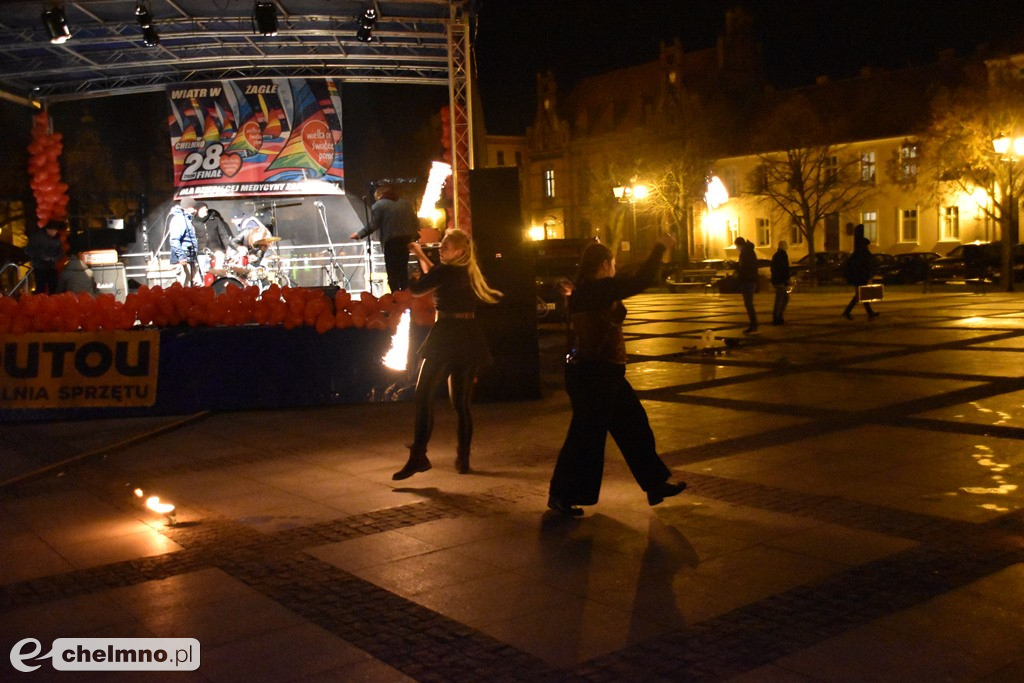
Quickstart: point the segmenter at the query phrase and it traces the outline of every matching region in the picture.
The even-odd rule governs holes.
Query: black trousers
[[[847,315],[851,313],[853,309],[859,301],[858,293],[858,289],[855,285],[854,293],[852,298],[844,311],[844,315]],[[864,309],[869,315],[873,315],[873,310],[868,302],[863,302]]]
[[[55,267],[37,266],[33,266],[33,274],[35,281],[35,286],[34,293],[39,294],[57,294],[59,279],[58,273]]]
[[[409,276],[408,271],[409,251],[408,247],[409,243],[415,240],[416,236],[402,236],[387,240],[383,245],[384,258],[389,287],[392,292],[408,288]]]
[[[569,363],[564,374],[573,412],[567,435],[555,466],[550,485],[549,493],[569,505],[592,505],[597,503],[602,481],[606,437],[610,432],[640,488],[650,492],[669,479],[670,471],[656,453],[655,438],[643,406],[625,377],[625,366],[611,363]]]
[[[476,373],[475,366],[465,366],[427,358],[421,364],[414,395],[415,415],[414,440],[412,446],[413,452],[425,452],[434,427],[434,396],[441,382],[447,377],[450,401],[456,413],[458,453],[469,455],[473,430],[472,418],[470,410]]]
[[[756,311],[754,305],[754,295],[757,284],[754,282],[744,282],[740,281],[739,286],[746,311],[748,316],[750,328],[757,328],[758,324]]]
[[[790,286],[786,284],[774,284],[775,292],[775,296],[773,310],[773,321],[782,321],[785,309],[788,303],[790,296],[788,292]]]

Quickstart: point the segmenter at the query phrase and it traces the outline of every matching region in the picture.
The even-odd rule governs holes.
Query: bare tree
[[[936,202],[954,191],[975,199],[979,211],[1000,225],[1002,248],[1001,287],[1012,292],[1012,248],[1019,238],[1018,211],[1021,196],[1024,191],[1024,161],[1019,154],[1000,155],[994,150],[993,141],[1000,136],[1024,137],[1024,80],[1008,65],[994,62],[972,74],[965,84],[934,99],[930,124],[919,136],[919,172],[913,175],[895,172],[894,179],[906,189],[915,189]]]
[[[759,148],[780,150],[758,154],[759,166],[752,172],[749,182],[759,195],[761,202],[770,205],[776,218],[786,219],[802,234],[808,245],[808,260],[813,266],[816,252],[815,239],[819,225],[831,214],[839,214],[859,205],[878,192],[874,177],[863,177],[861,157],[846,145],[833,143],[842,134],[838,128],[826,126],[810,102],[803,98],[795,98],[780,105],[770,114],[759,137]]]

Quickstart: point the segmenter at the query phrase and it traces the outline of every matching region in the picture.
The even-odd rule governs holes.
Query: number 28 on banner
[[[205,148],[202,152],[192,152],[184,159],[184,169],[181,175],[180,181],[191,181],[200,179],[219,178],[223,177],[223,172],[221,168],[221,156],[225,147],[221,143],[214,143]]]

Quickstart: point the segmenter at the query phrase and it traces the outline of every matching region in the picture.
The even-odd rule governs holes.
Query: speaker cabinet
[[[125,266],[122,262],[117,264],[91,266],[99,294],[113,294],[117,301],[124,302],[128,293],[128,289]]]
[[[499,254],[504,255],[514,250],[523,241],[523,228],[520,202],[519,169],[514,166],[470,170],[469,179],[472,232],[478,255],[483,259],[493,258]]]

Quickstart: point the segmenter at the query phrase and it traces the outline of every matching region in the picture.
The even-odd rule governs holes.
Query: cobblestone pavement
[[[454,472],[454,418],[440,405],[428,472],[394,483],[389,475],[404,462],[413,416],[409,403],[214,414],[184,418],[3,426],[4,485],[0,490],[0,650],[28,637],[48,645],[58,637],[183,637],[201,641],[201,667],[191,673],[132,674],[132,680],[605,681],[1019,681],[1024,670],[1024,447],[1024,295],[905,291],[889,292],[878,319],[840,318],[847,292],[795,293],[784,326],[765,326],[750,336],[739,296],[648,294],[629,300],[629,377],[646,404],[664,459],[690,487],[682,495],[650,508],[610,442],[601,502],[576,521],[546,513],[546,484],[570,415],[556,368],[562,335],[555,325],[541,332],[545,398],[537,401],[477,404],[472,474]],[[175,526],[135,506],[135,486],[178,504]],[[16,674],[5,655],[1,678],[106,680],[102,674],[57,673],[46,659],[35,673]],[[707,329],[735,342],[717,355],[695,348]]]

